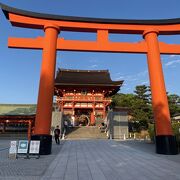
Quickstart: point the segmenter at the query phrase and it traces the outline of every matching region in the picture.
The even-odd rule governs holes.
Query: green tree
[[[135,87],[134,94],[124,94],[120,93],[113,96],[112,99],[112,107],[117,106],[124,107],[128,107],[130,111],[129,112],[131,116],[132,114],[132,120],[134,127],[138,130],[143,129],[141,128],[146,128],[148,127],[148,123],[153,119],[152,107],[151,100],[151,92],[149,87],[144,85],[140,85]],[[169,106],[171,117],[172,117],[176,114],[180,113],[180,96],[173,94],[168,95],[168,92],[167,94],[168,98]]]
[[[150,88],[148,86],[144,85],[138,85],[140,86],[136,86],[134,92],[136,97],[139,99],[144,100],[142,101],[146,104],[147,103],[149,103],[151,97]]]
[[[179,96],[175,94],[171,94],[166,96],[168,96],[168,98],[169,108],[171,117],[172,117],[176,114],[180,113],[180,96]]]
[[[119,93],[115,94],[112,98],[112,102],[111,105],[112,107],[116,106],[125,107],[131,108],[133,105],[135,97],[133,94],[126,94]]]
[[[112,106],[128,107],[129,109],[129,113],[132,117],[132,125],[135,129],[139,130],[143,128],[143,129],[147,129],[149,120],[152,119],[151,97],[149,87],[144,85],[140,86],[136,86],[135,90],[135,94],[117,94],[112,97]]]
[[[148,124],[149,122],[152,118],[152,110],[151,99],[151,95],[149,87],[145,85],[140,85],[135,87],[135,95],[136,99],[133,105],[133,120],[137,122],[139,122],[139,129],[145,128],[146,129],[148,128]]]

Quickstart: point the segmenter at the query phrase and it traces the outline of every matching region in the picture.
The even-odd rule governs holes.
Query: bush
[[[180,144],[180,132],[179,131],[180,127],[180,123],[174,122],[172,122],[172,128],[173,132],[176,137],[178,144]],[[155,140],[155,133],[154,124],[149,124],[148,131],[151,141],[154,142]]]
[[[155,142],[155,131],[154,124],[149,124],[148,126],[148,130],[149,136],[152,142]]]
[[[174,122],[172,123],[172,127],[175,137],[176,135],[176,139],[179,151],[180,151],[180,132],[179,131],[180,127],[180,123]]]
[[[176,136],[180,134],[179,130],[180,128],[180,123],[174,122],[172,123],[172,127],[174,134],[175,136],[176,134]]]

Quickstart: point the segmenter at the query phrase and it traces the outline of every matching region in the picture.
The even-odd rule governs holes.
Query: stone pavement
[[[16,160],[8,159],[8,151],[7,147],[9,147],[10,141],[11,140],[0,140],[0,180],[39,180],[43,175],[45,171],[57,155],[62,147],[63,146],[56,146],[53,142],[53,152],[51,155],[47,156],[41,156],[40,159],[34,159],[36,158],[28,159],[20,158]]]
[[[175,180],[180,179],[180,155],[175,155],[171,156],[155,154],[153,144],[142,141],[125,141],[103,140],[65,140],[60,146],[53,144],[53,151],[52,155],[46,156],[41,156],[40,159],[34,159],[26,160],[28,159],[8,160],[5,154],[5,150],[1,151],[2,146],[0,144],[0,179],[7,180],[5,179],[36,180],[74,180],[137,180]]]

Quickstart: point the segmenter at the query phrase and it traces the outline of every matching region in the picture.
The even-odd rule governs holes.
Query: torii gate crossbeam
[[[47,149],[46,154],[51,154],[51,140],[50,131],[52,107],[52,102],[54,90],[54,80],[56,60],[56,50],[71,51],[83,51],[125,53],[140,53],[147,54],[147,59],[149,74],[152,97],[152,102],[156,128],[156,152],[162,154],[177,154],[176,140],[172,131],[171,122],[168,104],[160,54],[180,54],[180,44],[168,44],[158,41],[158,35],[169,35],[180,34],[180,18],[163,20],[134,20],[112,19],[89,18],[73,17],[54,15],[36,13],[17,9],[1,4],[1,7],[6,17],[11,23],[14,26],[28,28],[43,29],[45,32],[45,36],[36,38],[9,38],[8,45],[11,48],[43,49],[43,53],[40,82],[35,125],[35,138],[40,139],[41,141],[41,148]],[[96,41],[88,41],[66,40],[62,38],[58,38],[59,31],[93,32],[96,33],[97,37]],[[109,33],[130,34],[141,34],[145,40],[135,43],[110,42],[108,38]]]

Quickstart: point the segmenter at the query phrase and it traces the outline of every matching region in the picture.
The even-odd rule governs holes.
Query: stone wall
[[[58,125],[60,129],[63,129],[63,123],[62,116],[63,118],[62,112],[57,111],[53,111],[52,114],[51,129],[51,135],[54,135],[54,130],[57,125]]]
[[[113,139],[124,139],[128,138],[128,116],[127,112],[116,112],[110,111],[108,114],[107,119],[109,137]]]

